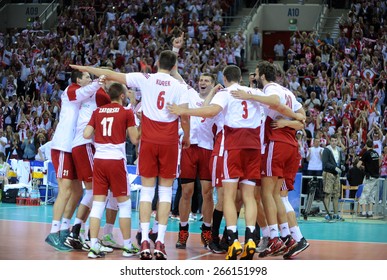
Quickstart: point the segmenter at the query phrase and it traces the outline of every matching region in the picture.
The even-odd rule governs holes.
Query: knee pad
[[[154,197],[155,191],[155,187],[144,187],[144,185],[141,189],[140,194],[140,202],[148,202],[152,203]]]
[[[248,180],[250,179],[245,179],[239,182],[242,184],[254,186],[256,185],[255,181],[254,179]]]
[[[82,199],[80,203],[88,207],[89,208],[91,208],[93,203],[93,191],[91,190],[87,190],[86,188],[85,193],[85,194]]]
[[[124,202],[118,203],[119,209],[119,218],[131,218],[132,209],[131,208],[131,199],[129,198],[128,200]]]
[[[112,192],[109,192],[107,205],[106,208],[117,211],[118,209],[117,199],[114,197],[113,196]]]
[[[286,211],[286,213],[293,212],[294,212],[294,210],[288,199],[287,195],[286,197],[281,197],[281,199],[285,207]]]
[[[92,208],[90,213],[90,217],[101,219],[105,208],[105,202],[95,201],[93,201]]]
[[[158,194],[159,196],[159,202],[166,202],[171,203],[172,199],[172,187],[159,186]]]

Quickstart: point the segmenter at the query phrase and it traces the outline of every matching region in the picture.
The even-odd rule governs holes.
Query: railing
[[[325,8],[327,4],[327,0],[323,0],[325,1],[322,1],[322,4],[320,12],[318,17],[317,18],[314,28],[314,32],[315,30],[318,34],[320,32],[321,24],[322,24],[322,20]]]
[[[44,24],[44,22],[48,19],[49,15],[53,12],[55,12],[55,10],[59,4],[58,5],[58,0],[53,0],[50,5],[43,11],[39,17],[41,23]]]

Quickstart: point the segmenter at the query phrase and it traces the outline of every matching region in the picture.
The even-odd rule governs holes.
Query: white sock
[[[98,238],[91,238],[90,242],[92,243],[90,244],[92,249],[98,242]]]
[[[77,218],[75,218],[74,223],[73,225],[82,224],[83,222],[81,219]]]
[[[62,218],[61,226],[60,228],[61,232],[63,230],[68,230],[70,227],[70,219],[64,218]]]
[[[164,244],[165,242],[165,235],[167,227],[167,225],[165,225],[159,224],[158,227],[158,234],[156,242],[159,241]]]
[[[51,229],[50,233],[55,233],[59,232],[60,228],[60,221],[53,220],[52,223]]]
[[[189,222],[180,222],[181,227],[185,227],[188,223]]]
[[[270,230],[269,226],[264,226],[266,227],[261,228],[263,238],[264,237],[270,237]]]
[[[125,240],[124,241],[124,247],[130,249],[132,247],[132,243],[131,239],[127,239]]]
[[[273,224],[275,225],[269,225],[270,233],[270,239],[272,239],[278,237],[278,224]]]
[[[290,235],[290,233],[288,223],[284,223],[279,225],[281,236],[281,237],[285,237],[289,235]]]
[[[290,232],[294,240],[295,239],[298,243],[303,237],[303,236],[300,230],[299,226],[295,226],[290,228]]]
[[[142,237],[141,242],[145,241],[149,241],[149,236],[148,238],[150,223],[142,223],[140,224],[141,228]]]

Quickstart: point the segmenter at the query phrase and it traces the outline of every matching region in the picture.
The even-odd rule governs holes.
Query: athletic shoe
[[[341,216],[337,214],[338,215],[333,215],[333,219],[336,221],[344,221],[344,220]]]
[[[87,253],[90,249],[90,241],[84,241],[82,245],[82,249],[83,251],[87,251]]]
[[[178,240],[176,244],[176,248],[180,249],[184,249],[186,248],[186,244],[189,236],[189,232],[188,230],[184,230],[180,229],[178,235]]]
[[[228,250],[229,246],[227,240],[227,234],[224,234],[221,239],[219,243],[219,247],[225,251],[226,253]]]
[[[64,245],[61,241],[59,234],[59,232],[57,233],[51,233],[46,237],[45,242],[49,244],[51,246],[55,248],[56,250],[60,251],[69,252],[67,251],[72,251],[72,249]]]
[[[90,249],[90,250],[88,254],[88,258],[90,258],[94,259],[104,257],[106,253],[101,250],[102,245],[98,242]]]
[[[251,239],[250,239],[245,243],[244,248],[244,250],[240,258],[240,260],[252,260],[255,253],[256,247],[256,246],[255,242]]]
[[[114,251],[113,248],[109,247],[107,247],[101,244],[100,251],[104,253],[112,253]]]
[[[296,248],[297,243],[292,237],[291,235],[287,235],[286,237],[281,237],[281,239],[285,246],[280,250],[275,253],[272,254],[272,256],[277,256],[282,255],[293,249],[295,246]]]
[[[269,241],[269,237],[262,237],[259,242],[258,246],[256,248],[256,253],[260,253],[265,251],[268,246]]]
[[[368,214],[367,212],[366,217],[367,218],[372,218],[373,216],[373,214]]]
[[[239,241],[237,239],[236,242],[235,240],[231,246],[229,246],[228,251],[226,256],[226,260],[237,260],[237,256],[241,254],[243,250],[241,245]]]
[[[171,217],[169,217],[173,220],[180,220],[180,217],[177,215],[171,215]]]
[[[167,255],[165,250],[165,246],[161,241],[157,241],[155,244],[154,254],[157,261],[158,260],[167,260]]]
[[[64,243],[64,245],[70,248],[78,250],[81,250],[83,245],[80,239],[72,236],[72,233],[67,237]]]
[[[121,249],[123,246],[117,242],[114,238],[112,233],[108,234],[106,234],[102,237],[101,242],[101,243],[103,246],[112,248]]]
[[[158,232],[154,233],[152,229],[151,229],[148,234],[149,239],[153,241],[153,243],[155,243],[158,236]]]
[[[213,253],[218,254],[222,254],[226,252],[226,250],[224,250],[221,246],[220,248],[219,239],[218,237],[218,242],[217,242],[213,239],[209,244],[208,249],[212,251]]]
[[[192,211],[189,215],[189,221],[197,221],[197,217],[196,214],[193,214]]]
[[[70,230],[68,229],[64,230],[60,230],[59,233],[59,234],[61,241],[61,243],[64,244],[68,236],[69,238],[70,234]]]
[[[332,217],[328,214],[326,214],[324,218],[325,218],[326,221],[331,221],[332,219]]]
[[[140,254],[140,259],[143,260],[151,260],[153,256],[152,255],[150,249],[150,245],[148,241],[144,241],[141,243]]]
[[[123,252],[122,255],[125,257],[130,257],[136,255],[140,254],[139,253],[139,248],[138,248],[134,245],[132,243],[130,248],[124,247],[122,248]]]
[[[201,238],[201,242],[202,242],[205,248],[209,248],[209,244],[211,243],[212,239],[211,229],[203,229],[203,225],[202,227]]]
[[[296,256],[300,253],[308,248],[310,244],[308,243],[304,237],[297,243],[297,244],[294,248],[290,250],[286,253],[283,256],[284,259],[290,259]]]
[[[285,248],[285,245],[279,237],[276,237],[272,239],[269,239],[268,245],[266,249],[263,252],[259,253],[259,257],[262,258],[269,256]]]

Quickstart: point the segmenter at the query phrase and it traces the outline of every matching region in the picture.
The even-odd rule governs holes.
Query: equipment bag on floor
[[[16,203],[16,199],[18,194],[19,189],[15,188],[13,189],[9,189],[2,193],[2,202],[5,203]]]

